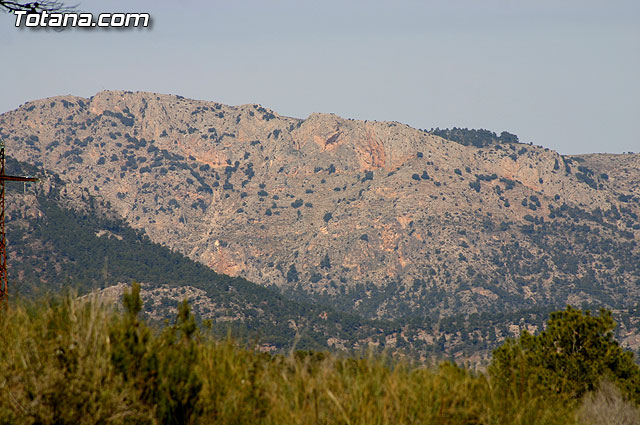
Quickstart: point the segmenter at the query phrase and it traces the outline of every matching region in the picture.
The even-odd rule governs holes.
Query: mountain
[[[56,174],[49,172],[46,178],[50,186],[25,189],[22,183],[8,182],[6,219],[8,239],[10,294],[30,298],[72,290],[82,295],[96,293],[113,303],[133,281],[141,282],[144,310],[150,320],[158,322],[175,317],[177,303],[187,298],[199,320],[208,320],[215,331],[224,336],[229,329],[236,337],[260,342],[262,349],[283,351],[290,348],[294,340],[300,349],[329,349],[327,341],[342,340],[352,349],[368,345],[369,339],[395,335],[394,324],[377,321],[367,321],[354,314],[336,312],[330,308],[289,300],[277,291],[254,284],[242,278],[225,276],[149,240],[143,232],[134,230],[123,221],[113,217],[86,193],[77,193]],[[8,158],[7,170],[15,174],[44,174],[31,166]]]
[[[402,323],[382,320],[367,320],[354,313],[337,312],[330,307],[286,299],[277,290],[262,287],[242,279],[218,274],[206,267],[149,240],[143,232],[134,230],[123,221],[115,217],[92,197],[61,180],[57,174],[8,158],[7,169],[10,174],[46,176],[44,180],[52,184],[26,187],[21,183],[7,182],[7,223],[10,290],[12,297],[35,298],[74,289],[81,295],[96,294],[115,305],[131,281],[141,281],[144,312],[147,318],[157,323],[174,317],[177,303],[187,298],[197,318],[210,322],[214,332],[223,337],[230,331],[241,340],[252,343],[259,342],[262,350],[283,352],[294,346],[299,349],[359,350],[372,345],[426,360],[444,356],[457,359],[486,361],[489,351],[509,336],[516,336],[521,328],[540,328],[551,310],[545,308],[509,314],[458,316],[431,322],[423,320]],[[635,327],[634,314],[618,312],[618,316],[627,320],[618,336],[624,339],[626,329]]]
[[[386,320],[397,323],[441,323],[448,317],[500,317],[522,311],[547,311],[567,304],[604,306],[621,311],[635,311],[640,283],[640,220],[640,154],[564,156],[542,147],[519,143],[517,137],[505,132],[499,136],[462,129],[423,131],[395,122],[354,121],[329,114],[313,114],[305,119],[284,117],[260,105],[231,106],[152,93],[105,91],[88,99],[66,96],[33,101],[0,116],[0,135],[6,142],[8,154],[45,172],[57,173],[69,199],[91,198],[105,212],[147,238],[220,273],[244,278],[302,302],[311,301],[370,320]],[[45,177],[39,191],[62,184]]]

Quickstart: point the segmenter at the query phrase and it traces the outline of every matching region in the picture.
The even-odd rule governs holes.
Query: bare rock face
[[[413,317],[493,311],[553,304],[597,302],[609,305],[626,304],[637,295],[640,272],[640,252],[636,242],[640,234],[640,155],[591,155],[569,158],[544,148],[516,143],[497,144],[481,149],[461,145],[396,122],[366,122],[344,119],[331,114],[313,114],[304,120],[282,116],[259,105],[231,106],[161,94],[105,91],[89,99],[67,96],[34,101],[0,117],[0,137],[5,139],[9,156],[59,173],[67,182],[101,201],[133,227],[144,230],[150,238],[226,274],[243,276],[257,283],[276,286],[291,294],[315,298],[374,317]]]

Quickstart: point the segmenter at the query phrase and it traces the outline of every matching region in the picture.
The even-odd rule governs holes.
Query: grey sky
[[[432,1],[240,1],[109,1],[82,1],[80,9],[94,12],[133,11],[151,13],[154,23],[152,30],[108,31],[35,31],[13,28],[14,16],[0,15],[0,35],[3,41],[4,82],[0,88],[0,112],[11,110],[27,100],[64,94],[90,96],[103,89],[122,89],[170,93],[231,104],[260,103],[282,114],[304,118],[313,112],[332,112],[348,118],[399,121],[418,128],[457,126],[515,132],[525,142],[546,146],[567,153],[640,151],[640,137],[637,130],[640,118],[640,4],[637,0],[583,1],[436,0]]]

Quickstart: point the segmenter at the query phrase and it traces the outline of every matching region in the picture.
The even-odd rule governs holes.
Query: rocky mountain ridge
[[[640,250],[636,243],[640,234],[640,155],[587,155],[567,157],[545,148],[513,142],[477,147],[459,144],[396,122],[367,122],[344,119],[331,114],[313,114],[306,119],[285,117],[259,105],[230,106],[169,95],[107,91],[88,99],[66,96],[33,101],[0,116],[0,137],[6,140],[8,152],[18,159],[57,173],[72,189],[96,198],[109,211],[158,242],[218,271],[277,288],[294,297],[313,299],[372,318],[402,319],[504,311],[544,306],[586,303],[628,308],[640,286]]]

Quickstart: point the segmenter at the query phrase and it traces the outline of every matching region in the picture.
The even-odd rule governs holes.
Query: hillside
[[[133,281],[142,282],[144,311],[149,319],[159,322],[174,317],[177,304],[187,298],[199,320],[209,320],[217,332],[224,336],[230,329],[236,337],[259,342],[264,350],[281,351],[289,349],[295,339],[300,349],[328,349],[327,339],[342,339],[349,342],[348,349],[355,349],[378,335],[395,334],[391,324],[366,321],[356,315],[336,312],[330,308],[291,301],[272,289],[261,287],[242,278],[225,276],[151,241],[142,232],[133,230],[125,223],[104,213],[92,197],[84,195],[69,198],[71,189],[54,174],[48,172],[47,179],[58,187],[45,191],[34,188],[24,191],[22,183],[8,183],[7,222],[10,292],[13,297],[34,298],[62,293],[71,289],[82,295],[96,291],[112,303],[120,300],[123,290]],[[9,159],[6,165],[10,173],[36,174],[35,168]]]
[[[311,300],[370,319],[396,320],[400,323],[436,323],[453,315],[514,314],[523,309],[546,311],[566,305],[601,305],[624,311],[635,308],[640,280],[640,220],[640,154],[565,156],[544,148],[520,143],[507,132],[489,142],[477,142],[484,134],[461,138],[459,132],[439,133],[457,142],[394,122],[361,122],[326,114],[313,114],[304,120],[282,116],[259,105],[230,106],[168,95],[107,91],[88,99],[68,96],[33,101],[0,116],[0,137],[6,140],[8,153],[19,160],[58,174],[70,199],[91,198],[109,214],[156,242],[224,274],[245,278],[299,300]],[[41,190],[62,184],[45,178]]]
[[[174,316],[177,304],[187,298],[200,321],[209,320],[218,335],[225,336],[229,330],[244,341],[252,343],[259,342],[262,350],[285,352],[294,345],[299,349],[359,350],[372,346],[406,354],[425,360],[446,357],[486,362],[489,352],[508,337],[516,337],[521,329],[540,330],[552,309],[545,308],[505,313],[447,317],[434,321],[417,318],[409,321],[367,320],[356,314],[340,313],[329,307],[302,301],[296,302],[282,296],[276,289],[264,288],[240,278],[232,278],[218,274],[202,265],[148,240],[146,236],[113,216],[89,195],[73,193],[73,186],[65,184],[55,173],[45,171],[9,158],[6,166],[10,174],[42,175],[53,185],[41,185],[25,189],[21,183],[7,182],[8,195],[7,224],[10,289],[13,298],[48,298],[72,289],[82,296],[98,292],[109,304],[118,305],[123,292],[133,280],[141,282],[145,316],[156,323],[163,323]],[[627,347],[638,349],[637,335],[633,330],[638,322],[637,308],[631,311],[618,311],[615,318],[621,322],[617,335]]]

